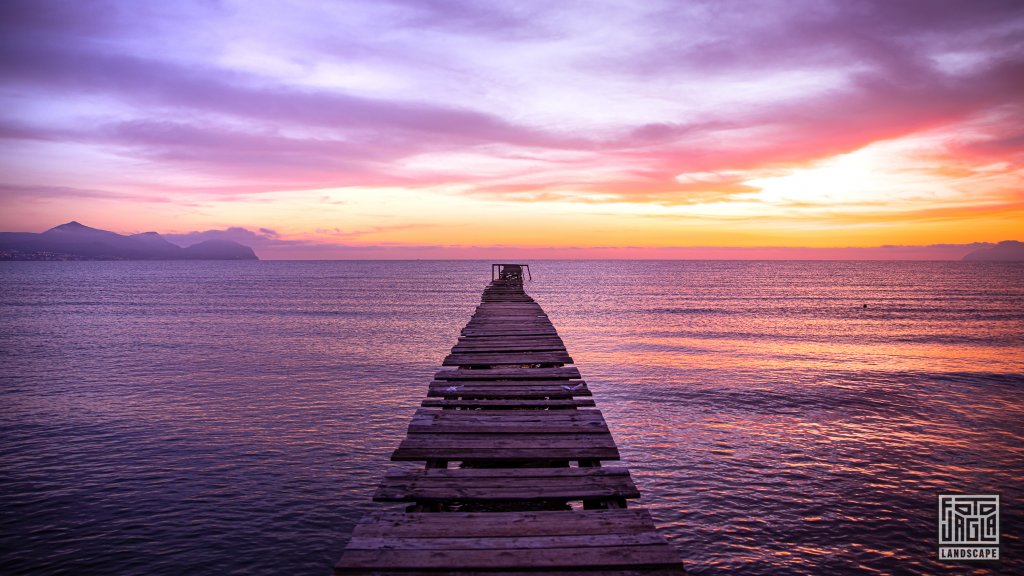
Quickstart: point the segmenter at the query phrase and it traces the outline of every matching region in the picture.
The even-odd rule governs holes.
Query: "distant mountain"
[[[183,248],[166,240],[156,232],[149,232],[127,236],[108,231],[92,228],[74,221],[54,227],[42,233],[0,233],[0,260],[233,260],[257,260],[258,258],[250,247],[235,242],[223,240],[210,240]]]
[[[1000,242],[994,246],[987,248],[983,248],[969,253],[962,258],[966,261],[1024,261],[1024,242],[1008,240]]]
[[[188,259],[232,260],[245,260],[258,259],[251,248],[234,241],[215,239],[200,242],[182,249]]]

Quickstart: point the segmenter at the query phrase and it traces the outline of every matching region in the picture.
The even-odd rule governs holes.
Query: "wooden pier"
[[[524,265],[498,264],[475,312],[447,358],[428,387],[427,397],[414,415],[406,437],[392,455],[392,460],[425,462],[424,469],[387,472],[373,499],[380,502],[409,502],[406,511],[368,513],[356,527],[335,569],[335,574],[666,574],[685,574],[679,556],[654,525],[646,509],[628,506],[627,501],[641,496],[625,467],[603,467],[601,462],[620,459],[617,447],[586,385],[552,323],[523,288]]]

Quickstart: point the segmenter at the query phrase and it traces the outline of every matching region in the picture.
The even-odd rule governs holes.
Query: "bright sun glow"
[[[759,190],[739,198],[771,206],[792,208],[797,210],[838,209],[851,212],[886,210],[901,211],[961,203],[964,199],[962,194],[949,180],[936,173],[935,166],[922,157],[932,142],[910,138],[903,141],[880,142],[854,152],[824,159],[809,167],[790,169],[782,173],[752,178],[743,183]]]

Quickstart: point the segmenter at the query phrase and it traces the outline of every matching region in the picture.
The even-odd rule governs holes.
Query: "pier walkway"
[[[523,288],[524,265],[496,265],[477,309],[432,382],[392,460],[424,462],[423,469],[401,469],[386,474],[374,496],[375,501],[409,503],[405,512],[371,512],[358,523],[335,569],[336,574],[669,574],[685,574],[678,554],[665,540],[645,508],[629,507],[627,501],[641,496],[626,467],[603,467],[602,462],[620,459],[618,449],[585,383],[552,323]]]

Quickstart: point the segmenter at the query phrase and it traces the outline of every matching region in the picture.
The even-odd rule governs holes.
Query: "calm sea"
[[[656,519],[682,553],[691,574],[803,574],[1024,573],[1024,264],[941,262],[534,262],[528,290],[547,310],[585,376]],[[370,497],[429,380],[472,312],[489,277],[488,262],[4,262],[0,272],[0,574],[327,575],[355,521],[374,506]],[[936,561],[936,495],[947,492],[998,493],[1002,498],[1002,562],[993,565],[947,564]]]

